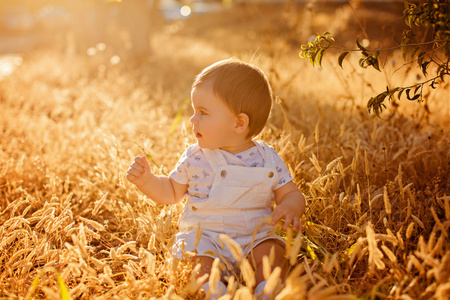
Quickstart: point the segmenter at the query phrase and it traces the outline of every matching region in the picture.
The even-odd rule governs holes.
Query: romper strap
[[[264,157],[264,167],[272,168],[276,166],[275,161],[272,152],[271,148],[268,144],[263,141],[255,141],[256,146],[257,144],[257,149],[258,149],[262,157]]]
[[[209,164],[213,171],[215,171],[218,167],[227,165],[225,158],[224,159],[223,155],[220,150],[216,149],[215,150],[207,149],[202,149],[203,152]]]

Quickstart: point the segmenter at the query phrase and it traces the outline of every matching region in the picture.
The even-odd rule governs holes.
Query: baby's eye
[[[201,110],[200,113],[202,115],[207,115],[207,113],[205,111]]]

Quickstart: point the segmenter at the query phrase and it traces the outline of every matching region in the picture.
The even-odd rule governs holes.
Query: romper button
[[[221,177],[224,178],[227,176],[227,172],[224,170],[222,170],[221,173]]]
[[[272,173],[271,171],[268,175],[269,178],[272,178],[274,175],[273,171]]]

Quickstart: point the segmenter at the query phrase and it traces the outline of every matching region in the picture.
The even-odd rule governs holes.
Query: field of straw
[[[67,39],[24,53],[22,64],[0,83],[0,299],[200,299],[197,288],[203,283],[195,278],[196,265],[189,256],[179,261],[171,256],[171,247],[183,204],[168,206],[156,204],[144,196],[124,178],[132,158],[145,152],[153,158],[153,171],[157,174],[169,173],[188,144],[195,142],[190,127],[190,86],[195,75],[212,62],[234,56],[257,65],[268,75],[277,98],[269,123],[260,137],[274,147],[286,161],[295,181],[307,198],[303,235],[279,231],[287,240],[286,256],[292,268],[285,283],[281,284],[278,273],[266,268],[265,273],[269,285],[279,289],[278,299],[448,299],[450,295],[450,221],[449,84],[443,84],[441,89],[426,92],[426,102],[395,101],[378,117],[368,114],[365,104],[368,99],[387,85],[410,84],[421,78],[418,70],[403,65],[402,55],[394,51],[383,59],[384,72],[358,69],[356,53],[340,68],[337,64],[337,52],[325,54],[323,70],[298,57],[298,51],[311,35],[331,31],[341,45],[354,48],[354,39],[364,30],[371,42],[370,47],[391,46],[399,41],[402,5],[377,7],[326,6],[319,3],[308,12],[302,4],[240,5],[222,11],[165,24],[153,31],[151,37],[151,52],[146,60],[138,60],[107,45],[97,45],[97,51],[74,51]],[[222,299],[252,299],[254,284],[253,271],[243,262],[241,276],[229,279],[229,293]]]

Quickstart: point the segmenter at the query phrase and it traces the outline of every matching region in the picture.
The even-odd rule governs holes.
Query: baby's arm
[[[163,204],[174,204],[179,202],[183,199],[185,194],[187,191],[187,185],[178,183],[168,176],[156,176],[151,172],[151,168],[146,156],[139,157],[138,155],[127,171],[126,178],[135,185],[144,194],[156,202]]]
[[[305,210],[305,199],[303,195],[295,184],[291,180],[290,182],[275,190],[274,191],[275,197],[275,201],[277,205],[272,214],[273,219],[272,224],[274,225],[281,219],[285,219],[284,229],[287,230],[290,225],[292,224],[293,229],[301,232],[302,226],[300,218],[303,214]]]

